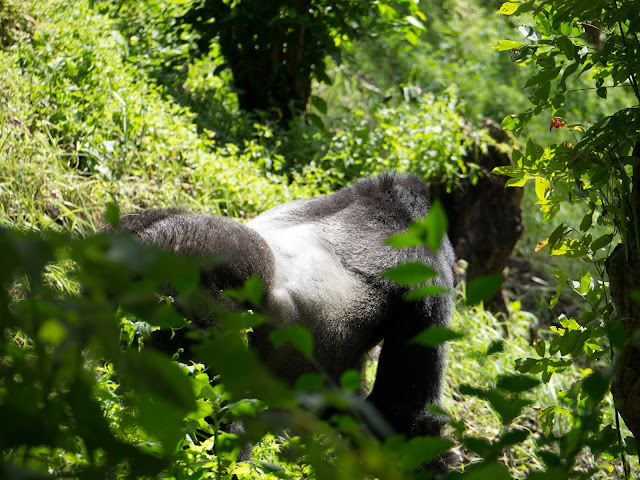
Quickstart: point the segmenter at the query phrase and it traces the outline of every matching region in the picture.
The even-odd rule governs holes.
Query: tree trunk
[[[311,34],[307,24],[313,24],[314,18],[310,17],[308,3],[304,0],[264,0],[239,3],[231,7],[229,3],[222,0],[200,0],[182,19],[183,23],[192,25],[202,35],[197,46],[202,53],[209,52],[211,41],[217,37],[222,55],[231,71],[240,108],[248,112],[265,115],[272,120],[276,120],[286,129],[290,121],[305,111],[311,92],[311,72],[324,69],[323,53],[327,49],[320,39]],[[285,7],[288,13],[283,15]]]
[[[447,192],[443,185],[435,187],[434,196],[440,198],[448,216],[449,222],[449,233],[457,258],[468,261],[468,267],[460,280],[465,280],[467,284],[478,277],[493,274],[502,274],[523,228],[520,204],[523,194],[523,189],[519,187],[504,187],[509,177],[494,175],[490,172],[497,166],[511,165],[510,148],[501,149],[500,147],[506,145],[507,135],[496,122],[486,121],[483,127],[498,144],[489,146],[487,153],[480,153],[478,159],[475,151],[469,151],[465,159],[467,163],[475,163],[481,166],[481,176],[475,185],[465,178],[452,192]],[[507,313],[506,302],[501,291],[484,304],[486,308],[495,313],[500,312]]]
[[[240,107],[245,111],[253,113],[265,112],[267,116],[276,118],[285,129],[294,117],[305,111],[311,91],[311,73],[303,61],[304,57],[306,26],[299,24],[295,25],[277,24],[271,28],[269,42],[260,50],[252,40],[254,32],[247,29],[247,25],[234,23],[220,32],[220,47],[231,69]]]
[[[611,388],[615,403],[617,409],[635,438],[638,446],[638,455],[640,455],[640,303],[632,298],[632,293],[640,291],[640,247],[637,243],[633,226],[628,231],[628,252],[623,244],[619,244],[606,261],[606,268],[609,278],[611,295],[618,314],[622,319],[627,338],[626,344],[617,359]],[[632,199],[636,212],[640,212],[640,168],[634,167],[632,182],[633,186]],[[640,157],[640,141],[635,145],[633,156]],[[635,225],[630,220],[629,225]]]
[[[611,295],[618,314],[623,317],[623,322],[627,337],[627,343],[618,357],[611,389],[616,407],[630,430],[640,446],[640,350],[639,346],[640,334],[640,303],[631,299],[631,293],[640,291],[640,255],[636,249],[629,253],[628,259],[623,245],[618,245],[606,262],[607,271],[609,278]]]

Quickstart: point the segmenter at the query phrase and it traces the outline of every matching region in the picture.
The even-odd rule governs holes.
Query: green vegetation
[[[640,250],[638,218],[640,179],[638,164],[640,153],[640,91],[638,87],[640,68],[636,60],[640,51],[639,32],[636,20],[640,12],[638,2],[587,2],[576,0],[559,5],[544,0],[539,2],[505,3],[499,12],[531,20],[519,29],[525,41],[501,40],[495,49],[510,50],[515,61],[523,65],[534,64],[538,70],[526,83],[534,89],[529,110],[506,117],[502,124],[506,128],[520,133],[532,118],[551,112],[550,130],[566,129],[573,133],[574,142],[553,143],[543,148],[530,139],[523,150],[514,152],[514,167],[500,167],[499,171],[512,177],[508,184],[521,185],[531,179],[535,181],[535,192],[545,221],[553,220],[564,203],[582,207],[582,215],[560,223],[550,235],[538,244],[538,250],[548,248],[552,254],[580,259],[588,265],[575,280],[561,270],[556,270],[557,293],[552,299],[553,305],[564,288],[569,288],[585,299],[591,308],[574,319],[565,319],[558,331],[562,337],[553,340],[546,355],[546,345],[541,344],[542,359],[522,362],[519,371],[553,371],[552,358],[559,350],[563,362],[582,362],[575,349],[580,347],[587,356],[587,364],[593,370],[576,389],[575,398],[585,400],[577,427],[561,441],[562,464],[573,464],[581,444],[570,437],[603,431],[599,416],[600,403],[610,388],[619,414],[633,435],[626,438],[628,453],[639,454],[637,439],[640,434],[640,405],[638,368],[640,362],[638,309],[636,305],[640,280],[635,266]],[[564,117],[571,79],[578,75],[587,76],[591,83],[585,93],[605,99],[615,90],[629,90],[627,105],[607,116],[593,118],[591,125],[569,124]],[[599,369],[596,360],[607,355],[602,350],[602,338],[610,350],[608,361]],[[624,463],[625,475],[630,475],[630,467]],[[606,443],[616,444],[614,437]]]
[[[298,392],[275,382],[244,347],[241,331],[259,320],[259,308],[228,320],[223,333],[202,338],[222,383],[210,383],[212,374],[204,364],[183,365],[142,348],[149,329],[184,325],[168,302],[158,302],[153,292],[166,280],[185,296],[198,290],[195,265],[113,238],[96,238],[91,235],[119,211],[168,206],[245,218],[286,201],[327,193],[361,176],[390,169],[416,172],[454,188],[459,178],[476,178],[476,168],[461,161],[468,148],[484,149],[489,140],[475,130],[483,117],[498,119],[526,108],[530,93],[534,109],[506,119],[504,126],[519,130],[530,119],[532,140],[514,157],[517,169],[502,169],[518,182],[537,178],[528,198],[541,204],[545,221],[561,215],[564,220],[543,246],[557,254],[587,259],[592,267],[557,265],[558,296],[563,288],[586,300],[575,314],[548,325],[512,301],[510,319],[495,316],[461,299],[451,327],[465,337],[450,341],[444,409],[451,418],[448,432],[463,460],[462,478],[631,478],[639,472],[634,438],[623,426],[619,434],[610,388],[612,352],[633,350],[633,325],[614,321],[604,271],[614,240],[621,239],[628,259],[638,249],[633,146],[638,140],[637,105],[622,85],[637,76],[637,8],[632,0],[619,2],[620,16],[601,15],[610,7],[574,0],[556,12],[552,2],[507,3],[502,13],[524,14],[526,39],[514,45],[497,41],[514,35],[518,27],[493,6],[477,1],[422,1],[415,21],[427,30],[407,44],[407,24],[339,48],[343,60],[325,58],[326,83],[313,84],[307,114],[286,125],[243,111],[215,40],[203,57],[191,58],[200,37],[196,29],[177,27],[192,5],[190,0],[117,1],[97,0],[0,0],[0,330],[0,478],[74,477],[237,478],[424,478],[415,468],[449,447],[448,441],[425,438],[379,442],[362,433],[350,416],[338,415],[324,423],[296,405]],[[281,432],[278,417],[269,422],[248,421],[250,437],[257,442],[253,461],[234,464],[243,440],[218,429],[222,421],[238,415],[252,419],[267,406],[289,410],[291,432]],[[339,389],[316,391],[314,398],[344,412],[352,406],[353,376],[346,375]],[[594,50],[578,26],[592,20],[608,36],[603,50]],[[561,115],[571,127],[547,132],[550,119]],[[286,339],[305,350],[305,333],[292,330]],[[257,300],[259,287],[249,284],[240,295]],[[587,208],[585,212],[559,208],[569,200]],[[538,242],[537,230],[524,239],[521,250]],[[568,92],[591,85],[597,97]],[[533,77],[518,64],[538,64],[539,72]],[[299,390],[313,390],[319,379],[309,377]],[[513,51],[515,62],[488,47]],[[536,310],[548,308],[544,291]],[[246,399],[247,385],[261,400]]]

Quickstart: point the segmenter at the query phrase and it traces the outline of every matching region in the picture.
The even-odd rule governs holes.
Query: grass
[[[516,360],[538,356],[531,340],[531,324],[538,324],[537,316],[521,310],[518,301],[511,303],[511,311],[508,319],[497,317],[479,307],[468,310],[460,305],[452,320],[452,328],[465,334],[464,338],[449,343],[447,376],[445,381],[444,406],[454,419],[463,421],[466,428],[465,434],[495,440],[505,428],[496,412],[483,400],[461,395],[458,390],[460,385],[467,384],[483,388],[495,386],[498,375],[515,373]],[[572,427],[569,417],[556,414],[550,424],[544,422],[541,413],[548,407],[554,406],[565,407],[564,397],[574,384],[590,372],[588,368],[581,369],[574,364],[562,373],[555,373],[547,383],[543,383],[530,393],[531,406],[525,408],[513,424],[515,428],[529,430],[530,434],[526,441],[504,452],[502,459],[515,479],[525,478],[532,470],[542,470],[544,466],[538,453],[550,447],[536,443],[542,434],[551,431],[559,435]],[[590,469],[596,469],[598,473],[588,478],[607,479],[617,475],[623,477],[619,459],[603,458],[585,449],[578,458],[579,468],[586,472]],[[603,402],[604,424],[615,424],[613,401],[609,393]],[[487,351],[494,342],[503,342],[503,350],[499,353],[487,356]],[[638,457],[630,457],[633,472],[639,473]],[[462,455],[466,462],[474,463],[474,455],[462,450]],[[552,331],[541,328],[539,334],[547,339]],[[629,431],[623,427],[623,436],[629,435]],[[505,336],[505,324],[508,328],[509,334]]]

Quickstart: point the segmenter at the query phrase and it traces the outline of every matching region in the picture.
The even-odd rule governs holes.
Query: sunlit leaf
[[[549,242],[549,238],[546,238],[537,243],[534,249],[535,252],[539,252],[548,246]]]
[[[437,285],[427,285],[414,290],[409,292],[404,296],[405,300],[410,301],[414,301],[422,299],[429,296],[451,293],[448,289],[441,287]]]
[[[425,30],[425,27],[423,23],[412,15],[409,15],[405,17],[408,22],[415,27],[421,30]]]
[[[409,262],[397,266],[382,272],[384,277],[396,283],[409,286],[419,284],[436,277],[437,275],[436,271],[432,268],[420,262]]]
[[[499,14],[507,15],[511,15],[516,12],[517,8],[518,10],[519,5],[518,3],[510,2],[507,2],[503,3],[498,11]]]
[[[503,51],[512,50],[519,47],[524,45],[523,42],[506,40],[499,40],[499,43],[496,45],[491,45],[491,49],[498,51]]]

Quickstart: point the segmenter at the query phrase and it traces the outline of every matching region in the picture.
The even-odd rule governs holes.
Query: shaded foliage
[[[345,45],[356,38],[383,32],[404,29],[408,38],[417,42],[416,29],[424,28],[420,19],[426,18],[412,1],[388,2],[356,2],[348,0],[326,2],[322,0],[307,1],[297,0],[287,2],[275,1],[254,1],[232,2],[221,0],[200,0],[180,19],[200,34],[197,43],[200,52],[207,54],[214,39],[225,61],[220,67],[230,67],[240,107],[247,112],[265,112],[286,128],[292,119],[305,111],[311,94],[312,79],[330,83],[326,70],[325,60],[328,55],[339,56]],[[320,97],[314,97],[311,102],[322,114],[326,113],[326,105]]]

